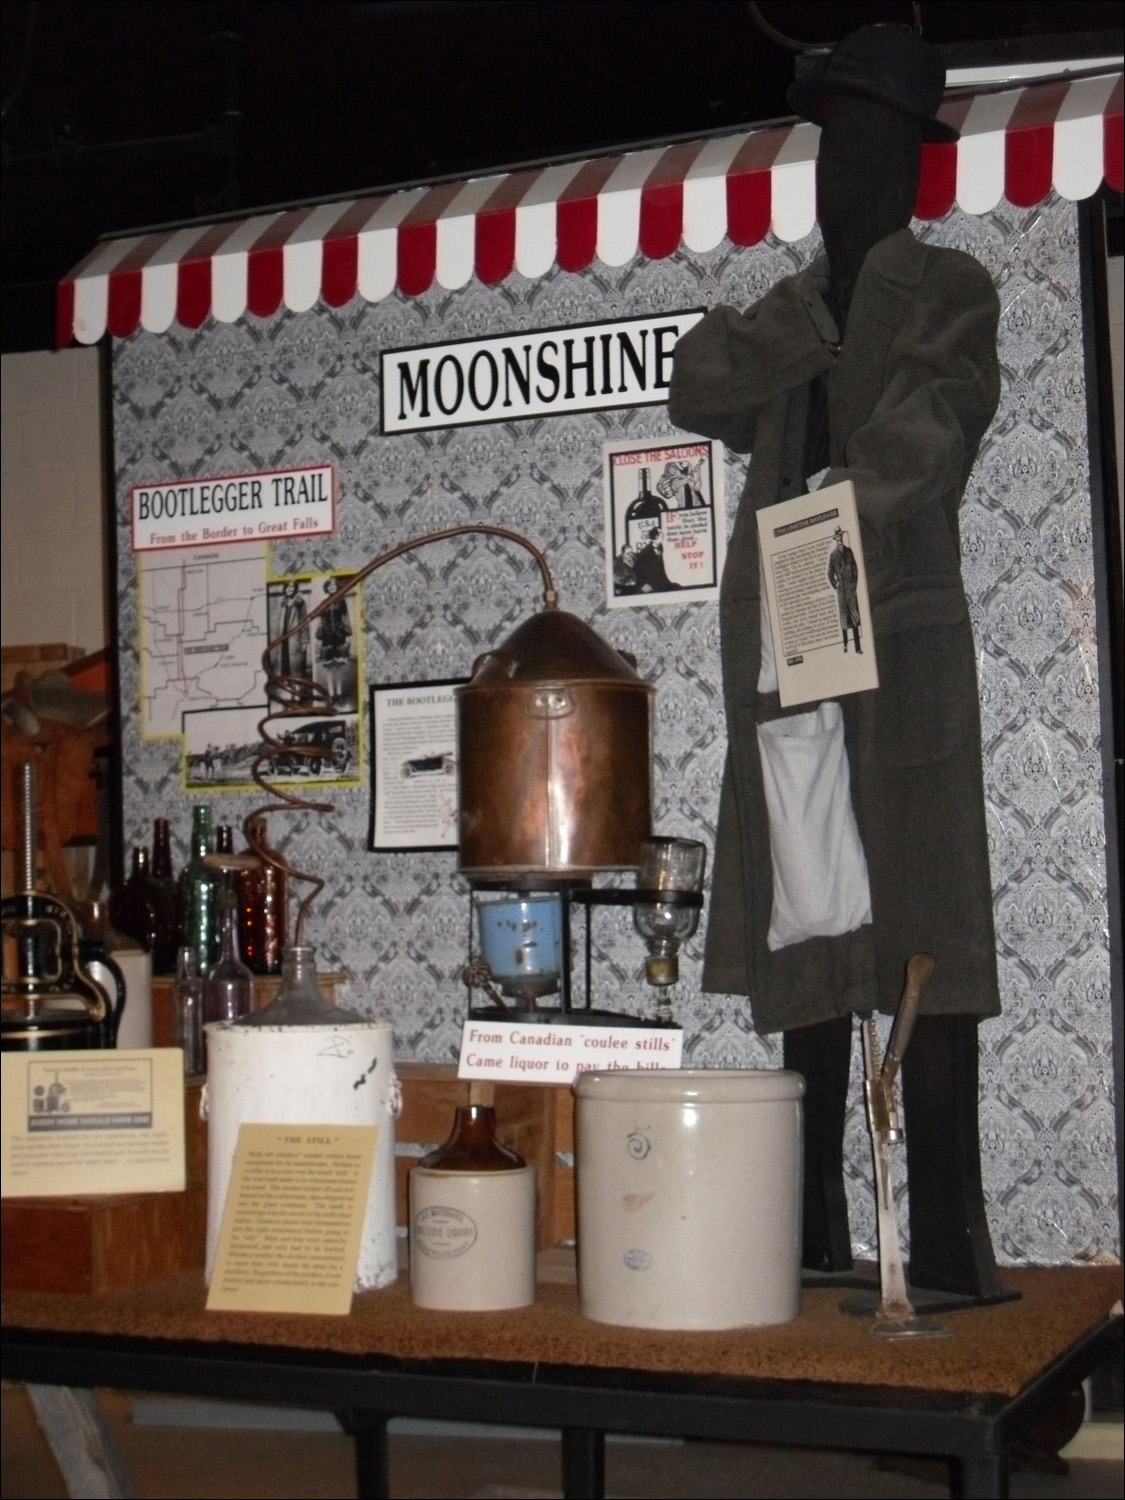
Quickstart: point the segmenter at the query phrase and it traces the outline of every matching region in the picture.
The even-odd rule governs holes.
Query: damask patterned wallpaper
[[[171,813],[182,857],[190,818],[174,744],[143,742],[137,714],[136,575],[127,532],[126,490],[136,482],[334,461],[342,496],[337,534],[276,547],[275,573],[353,567],[395,542],[453,523],[484,519],[523,531],[548,553],[563,604],[634,656],[657,690],[657,830],[713,839],[724,753],[716,604],[605,610],[600,446],[605,439],[652,437],[671,431],[663,408],[639,408],[383,438],[379,431],[379,352],[389,348],[728,302],[743,307],[817,252],[816,236],[793,246],[769,240],[749,252],[724,245],[709,253],[504,283],[346,307],[130,338],[113,349],[127,842],[147,842],[153,816]],[[971,480],[962,519],[964,564],[979,652],[993,879],[1004,1014],[982,1026],[981,1121],[985,1182],[994,1241],[1002,1261],[1067,1262],[1117,1245],[1101,764],[1076,210],[1054,198],[1032,212],[1004,208],[978,219],[958,214],[920,230],[922,237],[969,251],[987,266],[1001,292],[1002,403]],[[328,878],[309,925],[322,965],[352,974],[348,1005],[392,1018],[400,1058],[452,1060],[467,999],[459,974],[468,952],[469,903],[451,853],[368,853],[368,792],[337,793],[334,812],[274,819],[274,841]],[[524,553],[479,537],[423,549],[377,572],[364,593],[367,678],[387,682],[466,676],[474,657],[541,606],[537,575]],[[684,958],[675,1012],[685,1027],[685,1066],[780,1066],[780,1037],[757,1037],[744,999],[700,993],[698,941]],[[642,978],[642,948],[626,915],[604,908],[594,916],[595,1004],[649,1015],[654,1001]],[[858,1249],[874,1247],[874,1212],[857,1061],[847,1148],[852,1221]],[[216,818],[240,819],[247,799],[218,796]],[[731,456],[727,496],[740,493],[743,461]]]

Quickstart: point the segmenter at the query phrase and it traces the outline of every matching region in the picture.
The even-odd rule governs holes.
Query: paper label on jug
[[[477,1225],[470,1215],[456,1208],[445,1206],[433,1206],[422,1209],[414,1219],[412,1246],[428,1256],[438,1259],[451,1259],[462,1255],[469,1251],[475,1243],[478,1235]]]

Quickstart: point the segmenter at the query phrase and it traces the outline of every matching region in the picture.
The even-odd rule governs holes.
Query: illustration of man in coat
[[[840,626],[843,640],[843,650],[848,651],[848,630],[852,631],[854,646],[857,653],[862,653],[860,638],[860,615],[858,595],[858,565],[853,551],[846,543],[843,528],[837,527],[834,532],[834,547],[829,556],[826,572],[829,584],[836,592]]]
[[[287,676],[307,677],[309,670],[309,632],[305,622],[308,611],[300,582],[292,580],[285,583],[282,588],[282,600],[277,628],[272,634],[286,636],[276,653],[275,671]]]
[[[677,343],[668,409],[675,424],[752,454],[722,581],[720,612],[728,744],[704,968],[704,989],[749,996],[757,1030],[784,1033],[784,1063],[805,1075],[804,1264],[823,1273],[847,1272],[853,1263],[843,1179],[843,1138],[854,1013],[896,1011],[908,958],[927,950],[937,961],[903,1067],[910,1205],[911,1285],[986,1300],[1002,1296],[984,1212],[977,1117],[977,1021],[1000,1010],[973,639],[960,568],[958,512],[970,471],[999,399],[998,297],[986,270],[967,254],[921,243],[910,230],[922,141],[956,139],[937,117],[945,71],[923,38],[901,28],[873,25],[844,38],[818,74],[798,79],[788,94],[795,111],[821,126],[816,189],[825,251],[806,270],[783,280],[746,311],[716,307]],[[824,486],[851,479],[855,490],[880,686],[815,706],[782,709],[763,644],[756,510],[808,492],[825,469]],[[816,869],[825,836],[801,812],[801,768],[817,758],[849,768],[832,826],[857,831],[861,847],[847,884],[870,886],[804,926],[798,893],[779,936],[773,863],[783,853],[793,867]],[[788,807],[773,794],[792,782]]]

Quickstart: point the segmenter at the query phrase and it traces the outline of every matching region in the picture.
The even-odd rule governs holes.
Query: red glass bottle
[[[287,878],[285,872],[262,855],[278,858],[267,843],[265,817],[254,817],[249,824],[247,851],[257,856],[257,864],[238,872],[236,891],[240,906],[241,953],[243,961],[255,974],[270,975],[281,973],[283,952],[287,939]]]
[[[155,885],[149,871],[149,850],[142,846],[135,846],[132,851],[131,873],[123,885],[110,896],[109,914],[113,927],[119,932],[131,938],[146,952],[154,953],[158,927],[158,909]]]
[[[157,926],[152,956],[154,974],[170,974],[175,972],[177,965],[180,925],[179,892],[172,865],[169,823],[166,818],[158,818],[154,820],[151,866],[150,872],[157,909]]]

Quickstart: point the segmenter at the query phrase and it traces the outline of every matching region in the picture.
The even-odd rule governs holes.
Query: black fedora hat
[[[897,110],[920,123],[924,141],[955,141],[959,133],[936,117],[945,87],[945,70],[936,51],[919,34],[899,25],[872,25],[857,29],[837,44],[818,73],[797,79],[787,90],[788,103],[802,118],[823,125],[821,106],[825,96],[841,95],[873,100]]]

